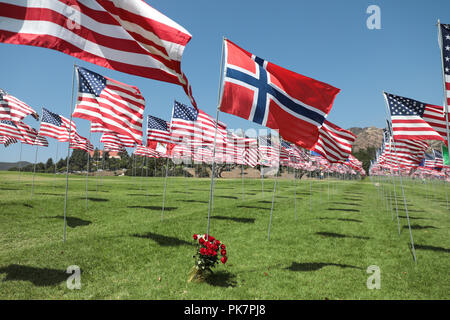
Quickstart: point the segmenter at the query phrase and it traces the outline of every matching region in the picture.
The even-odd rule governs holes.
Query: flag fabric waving
[[[36,139],[38,133],[35,129],[22,122],[14,122],[6,120],[0,120],[0,135],[9,136],[17,139],[24,143],[33,145]]]
[[[127,147],[131,148],[135,147],[135,145],[134,140],[126,136],[120,135],[113,132],[104,132],[100,138],[100,142],[104,143],[104,145],[116,145],[123,148]]]
[[[23,121],[21,120],[28,115],[32,115],[36,120],[39,120],[39,117],[36,111],[26,104],[17,98],[0,89],[0,120],[7,120],[15,122]]]
[[[162,119],[149,115],[148,114],[147,129],[147,141],[150,140],[157,141],[165,143],[172,143],[172,140],[170,130],[170,123]],[[148,141],[147,144],[148,146]]]
[[[446,141],[446,123],[442,107],[427,104],[422,102],[407,98],[387,93],[384,93],[391,115],[393,138],[396,140],[406,140],[410,139],[419,140],[437,140]]]
[[[13,137],[5,136],[0,135],[0,144],[2,144],[6,147],[7,147],[11,144],[17,143],[19,141]]]
[[[442,51],[443,66],[445,89],[446,97],[447,101],[447,105],[450,105],[450,24],[440,24],[440,34],[441,38],[439,40],[440,47]]]
[[[30,0],[5,0],[0,2],[0,42],[13,44],[37,46],[56,50],[94,64],[114,70],[153,79],[181,85],[195,107],[190,86],[186,77],[181,70],[181,59],[185,47],[192,37],[187,30],[166,16],[156,10],[141,0],[128,1],[118,0],[56,0],[52,1]]]
[[[325,157],[328,161],[332,163],[337,162],[342,162],[346,161],[351,153],[353,144],[356,139],[356,136],[348,130],[345,130],[330,122],[325,120],[323,125],[319,131],[319,139],[316,145],[313,150],[318,153]]]
[[[43,113],[40,126],[39,133],[40,135],[45,136],[56,139],[61,142],[67,142],[69,139],[69,130],[71,131],[73,136],[76,132],[76,126],[73,120],[71,125],[70,120],[64,117],[49,111],[45,108],[43,108]]]
[[[48,142],[46,138],[40,135],[37,135],[35,141],[34,140],[33,145],[48,147]]]
[[[319,130],[331,108],[336,95],[340,90],[330,85],[293,72],[251,54],[228,40],[224,40],[224,59],[225,63],[224,70],[224,78],[220,100],[220,110],[226,113],[232,114],[270,128],[278,130],[280,135],[286,140],[308,149],[312,148],[318,140]]]
[[[81,67],[77,67],[78,83],[78,99],[77,104],[73,113],[73,117],[83,118],[92,122],[97,122],[107,129],[130,137],[138,144],[142,144],[142,126],[145,101],[137,87],[124,84]]]
[[[76,132],[73,138],[71,137],[70,145],[69,148],[74,149],[80,149],[85,151],[88,152],[94,151],[94,148],[90,141],[86,138],[81,136],[77,133]]]

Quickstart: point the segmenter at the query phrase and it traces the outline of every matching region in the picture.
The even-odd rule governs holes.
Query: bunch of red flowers
[[[228,261],[227,255],[226,246],[212,236],[210,235],[202,235],[194,234],[193,237],[194,240],[198,240],[197,243],[197,252],[194,256],[197,260],[197,268],[204,270],[214,267],[219,260],[219,252],[221,256],[220,261],[224,264]]]

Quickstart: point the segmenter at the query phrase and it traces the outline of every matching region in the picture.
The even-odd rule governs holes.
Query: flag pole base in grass
[[[203,270],[195,266],[193,266],[189,274],[188,279],[188,283],[194,282],[195,283],[201,283],[206,281],[209,276],[213,274],[212,270],[207,268]]]

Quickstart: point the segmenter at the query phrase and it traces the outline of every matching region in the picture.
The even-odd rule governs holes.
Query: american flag
[[[54,113],[44,108],[43,109],[43,113],[39,133],[41,135],[53,138],[61,142],[67,142],[69,139],[69,128],[73,135],[76,133],[76,126],[74,122],[70,125],[70,120],[64,117]]]
[[[110,130],[130,137],[138,144],[142,144],[142,126],[145,101],[137,87],[124,84],[81,67],[77,67],[78,81],[78,100],[74,111],[73,116],[101,124],[105,128]]]
[[[175,101],[174,104],[173,113],[170,128],[171,126],[171,134],[174,142],[177,143],[183,142],[189,144],[193,144],[199,146],[206,146],[214,142],[215,128],[216,121],[213,118],[202,111]],[[226,126],[222,123],[217,123],[217,129],[216,144],[223,144],[226,142],[227,134]]]
[[[139,146],[137,146],[133,153],[136,155],[141,156],[149,157],[158,158],[161,156],[157,151],[151,148],[141,145]]]
[[[388,105],[390,110],[392,123],[393,137],[396,140],[406,140],[410,139],[421,140],[437,140],[446,141],[446,123],[442,107],[427,104],[422,102],[407,98],[387,93],[384,93]]]
[[[69,148],[70,147],[72,149],[80,149],[85,151],[88,152],[94,151],[94,147],[93,146],[88,139],[81,136],[77,133],[75,133],[74,137],[71,137],[70,144]]]
[[[15,44],[37,46],[56,50],[97,65],[122,72],[180,85],[194,104],[191,88],[186,77],[181,70],[181,59],[185,47],[192,37],[187,30],[143,1],[99,0],[28,1],[7,0],[0,2],[0,15],[2,22],[0,26],[0,42]]]
[[[7,147],[11,144],[17,143],[19,141],[13,137],[5,136],[0,135],[0,144],[2,144],[6,147]]]
[[[279,140],[271,136],[259,136],[258,139],[259,164],[266,166],[277,166],[279,163],[280,149]]]
[[[135,145],[134,140],[126,136],[114,133],[115,132],[104,132],[100,138],[100,142],[111,145],[116,145],[119,147],[123,147],[123,148],[127,147],[131,148],[135,147]]]
[[[123,152],[127,150],[121,145],[110,143],[104,143],[104,147],[103,149],[108,152]]]
[[[450,24],[440,24],[440,37],[439,41],[440,47],[442,51],[443,67],[444,76],[445,90],[447,101],[447,105],[450,105]]]
[[[424,157],[425,152],[429,146],[426,142],[414,140],[399,140],[394,141],[390,137],[390,144],[388,141],[384,143],[384,149],[382,153],[379,158],[379,164],[385,164],[391,167],[397,167],[397,166],[410,168],[418,166],[421,162]]]
[[[34,140],[33,145],[48,147],[48,142],[46,138],[40,135],[37,135],[35,141]]]
[[[5,90],[0,89],[0,120],[7,120],[15,122],[19,122],[23,120],[27,115],[31,115],[37,120],[39,120],[39,116],[34,109],[33,109],[25,103],[17,98],[8,94]]]
[[[345,130],[330,122],[325,120],[322,127],[319,131],[319,137],[318,141],[313,150],[325,157],[328,161],[332,163],[337,162],[341,162],[346,161],[351,153],[353,144],[357,137],[349,131]]]
[[[171,143],[173,142],[171,137],[170,128],[170,123],[162,119],[149,115],[148,114],[147,129],[147,140],[159,141],[160,142],[167,143]]]
[[[0,135],[12,137],[17,139],[24,143],[33,145],[36,139],[38,133],[35,129],[22,122],[14,122],[6,120],[0,120]]]

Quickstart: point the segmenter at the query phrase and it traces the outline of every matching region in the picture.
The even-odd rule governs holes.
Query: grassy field
[[[445,189],[438,185],[427,185],[408,182],[405,190],[416,250],[417,264],[413,259],[407,222],[400,191],[397,185],[401,235],[398,231],[396,212],[387,210],[378,190],[371,181],[313,181],[311,198],[309,180],[297,181],[297,202],[294,202],[294,181],[279,180],[273,216],[270,240],[267,239],[273,184],[274,180],[265,179],[263,195],[260,180],[245,180],[243,195],[242,180],[217,180],[210,233],[227,245],[229,260],[226,265],[219,264],[208,283],[187,283],[188,274],[193,264],[194,244],[191,235],[206,232],[210,179],[168,178],[165,218],[161,223],[162,192],[164,183],[162,178],[108,177],[100,181],[90,177],[88,209],[85,198],[85,176],[71,176],[69,185],[67,240],[63,242],[63,228],[65,176],[36,175],[33,200],[31,196],[32,175],[23,173],[18,182],[18,172],[0,172],[0,299],[450,299],[450,215],[447,209]],[[66,268],[74,264],[81,268],[81,290],[68,290]],[[381,271],[381,289],[369,290],[366,285],[368,276],[367,267],[377,265]]]

